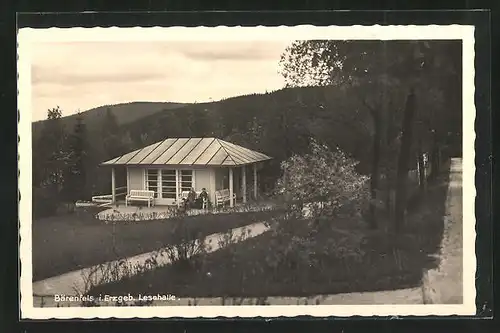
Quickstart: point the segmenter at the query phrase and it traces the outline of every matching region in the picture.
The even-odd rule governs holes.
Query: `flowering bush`
[[[284,196],[288,207],[286,213],[274,223],[275,227],[272,248],[279,249],[270,252],[265,261],[267,265],[277,270],[283,267],[294,269],[306,270],[310,267],[322,267],[330,265],[335,261],[341,260],[358,260],[364,255],[359,246],[363,237],[356,232],[338,229],[335,222],[347,216],[351,217],[356,216],[360,217],[361,210],[369,201],[368,177],[358,174],[355,169],[357,162],[349,158],[339,149],[331,150],[326,146],[313,141],[310,145],[310,153],[303,155],[295,155],[282,163],[283,177],[278,181],[277,190],[280,195]]]
[[[294,208],[306,209],[312,217],[326,214],[331,215],[337,214],[343,207],[350,206],[357,209],[369,199],[369,193],[367,183],[368,177],[358,174],[355,169],[357,162],[347,156],[339,149],[332,151],[325,145],[312,141],[310,145],[310,153],[303,155],[294,155],[281,164],[283,175],[277,184],[277,190],[286,197],[288,202],[292,202]]]

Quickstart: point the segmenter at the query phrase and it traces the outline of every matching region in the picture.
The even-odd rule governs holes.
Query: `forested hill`
[[[106,114],[106,111],[109,107],[115,116],[119,125],[127,124],[156,113],[160,111],[166,110],[174,108],[179,108],[185,105],[184,103],[166,102],[130,102],[132,103],[127,103],[112,105],[107,105],[98,107],[81,112],[80,115],[88,130],[93,131],[98,129],[101,125]],[[62,110],[63,115],[61,119],[64,126],[67,130],[71,130],[75,125],[78,114],[73,114],[68,116],[64,116],[66,110]],[[33,139],[37,138],[41,131],[46,120],[41,120],[32,123],[33,135]]]
[[[294,153],[302,153],[307,149],[311,136],[332,146],[338,146],[358,159],[365,155],[371,135],[371,122],[368,114],[358,110],[352,110],[338,100],[339,94],[334,87],[312,87],[308,88],[288,88],[269,93],[240,96],[216,102],[193,104],[164,112],[156,113],[125,125],[121,127],[121,135],[133,146],[126,150],[138,148],[169,137],[218,137],[268,154],[274,158],[276,171],[280,162]]]

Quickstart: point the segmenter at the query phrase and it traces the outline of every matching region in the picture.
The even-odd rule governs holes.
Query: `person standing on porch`
[[[209,197],[207,192],[205,188],[202,188],[202,190],[198,198],[197,203],[197,207],[200,208],[206,208],[208,207]]]

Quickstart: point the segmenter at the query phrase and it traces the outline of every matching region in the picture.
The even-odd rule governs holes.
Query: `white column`
[[[230,207],[234,207],[233,186],[233,169],[231,166],[229,169],[229,187],[230,203]]]
[[[112,167],[111,172],[111,176],[112,194],[112,202],[113,204],[116,203],[116,193],[115,176],[115,169],[116,168]]]
[[[130,176],[129,169],[127,166],[126,170],[127,176],[127,182],[126,186],[127,186],[126,192],[128,192],[125,194],[128,194],[130,190]]]
[[[253,172],[254,190],[254,199],[257,200],[257,195],[258,191],[257,190],[258,186],[257,177],[257,164],[253,164]]]
[[[242,192],[243,203],[245,203],[247,202],[246,191],[246,167],[244,164],[242,167],[242,184],[241,188]]]
[[[214,168],[210,169],[209,168],[210,176],[210,188],[208,189],[211,203],[214,205],[215,205],[215,200],[216,182],[216,169]]]
[[[176,196],[175,200],[178,206],[181,204],[180,199],[181,190],[180,189],[180,176],[179,171],[177,168],[175,171],[175,176],[176,192]]]

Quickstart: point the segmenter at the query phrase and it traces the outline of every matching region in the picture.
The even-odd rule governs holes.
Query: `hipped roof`
[[[233,166],[251,164],[272,159],[269,156],[229,142],[216,138],[168,138],[163,141],[161,141],[104,162],[100,165],[159,165],[182,166]]]

